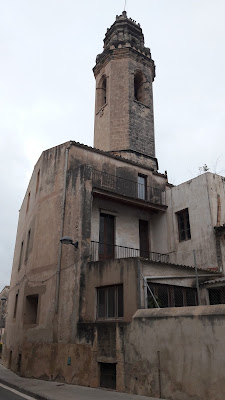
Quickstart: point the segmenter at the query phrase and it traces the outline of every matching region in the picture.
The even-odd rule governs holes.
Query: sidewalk
[[[107,400],[158,400],[158,399],[150,397],[135,395],[121,393],[108,390],[104,389],[95,389],[87,387],[65,384],[57,382],[46,381],[35,379],[23,378],[14,373],[6,368],[0,364],[0,383],[13,388],[23,393],[33,397],[40,400],[105,400],[107,397]]]

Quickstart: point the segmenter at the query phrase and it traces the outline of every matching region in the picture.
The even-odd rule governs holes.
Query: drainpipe
[[[64,237],[63,236],[64,219],[65,213],[66,190],[66,179],[67,175],[68,159],[69,148],[66,148],[65,155],[64,175],[63,180],[63,189],[62,208],[61,220],[60,229],[60,238]],[[59,250],[57,267],[56,276],[56,291],[55,308],[55,312],[58,313],[59,303],[59,297],[60,281],[61,263],[62,245],[62,244],[59,240]]]

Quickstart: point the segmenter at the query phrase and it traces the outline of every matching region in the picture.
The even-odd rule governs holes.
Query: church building
[[[93,70],[96,83],[94,142],[93,148],[72,140],[43,152],[35,166],[20,211],[8,302],[7,331],[3,357],[4,365],[23,376],[57,381],[93,387],[103,387],[125,392],[149,396],[177,399],[184,393],[191,399],[224,399],[223,374],[224,366],[221,356],[224,340],[221,336],[221,327],[225,327],[224,317],[225,207],[225,181],[223,177],[207,173],[176,187],[168,183],[167,174],[159,172],[155,149],[153,99],[153,82],[155,78],[155,65],[149,48],[145,46],[141,25],[128,17],[125,10],[105,33],[103,52],[97,56]],[[221,389],[221,397],[215,397],[210,382]],[[199,370],[203,381],[199,383]],[[212,352],[206,349],[212,345]]]

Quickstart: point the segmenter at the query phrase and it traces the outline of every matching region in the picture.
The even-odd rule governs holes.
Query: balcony
[[[105,197],[109,197],[124,202],[131,204],[139,205],[145,208],[151,208],[163,211],[166,209],[164,191],[158,188],[153,187],[142,184],[138,182],[126,179],[104,172],[92,169],[92,176],[93,192],[97,194]]]
[[[122,246],[103,243],[96,242],[91,240],[91,261],[102,261],[112,259],[116,259],[134,257],[142,257],[151,261],[155,261],[159,262],[168,263],[169,261],[169,254],[164,254],[153,252],[140,251],[140,249],[131,248]]]

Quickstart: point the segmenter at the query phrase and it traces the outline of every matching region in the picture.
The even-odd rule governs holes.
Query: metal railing
[[[91,261],[100,261],[110,259],[116,259],[134,257],[142,257],[152,261],[162,262],[167,263],[169,262],[169,254],[164,254],[153,252],[143,251],[139,249],[131,248],[122,246],[103,243],[96,242],[91,240]]]
[[[118,194],[124,196],[132,198],[137,199],[156,204],[163,205],[164,203],[162,194],[163,192],[161,189],[153,187],[138,183],[138,182],[112,175],[106,172],[99,171],[92,168],[92,175],[93,187],[98,188]]]

